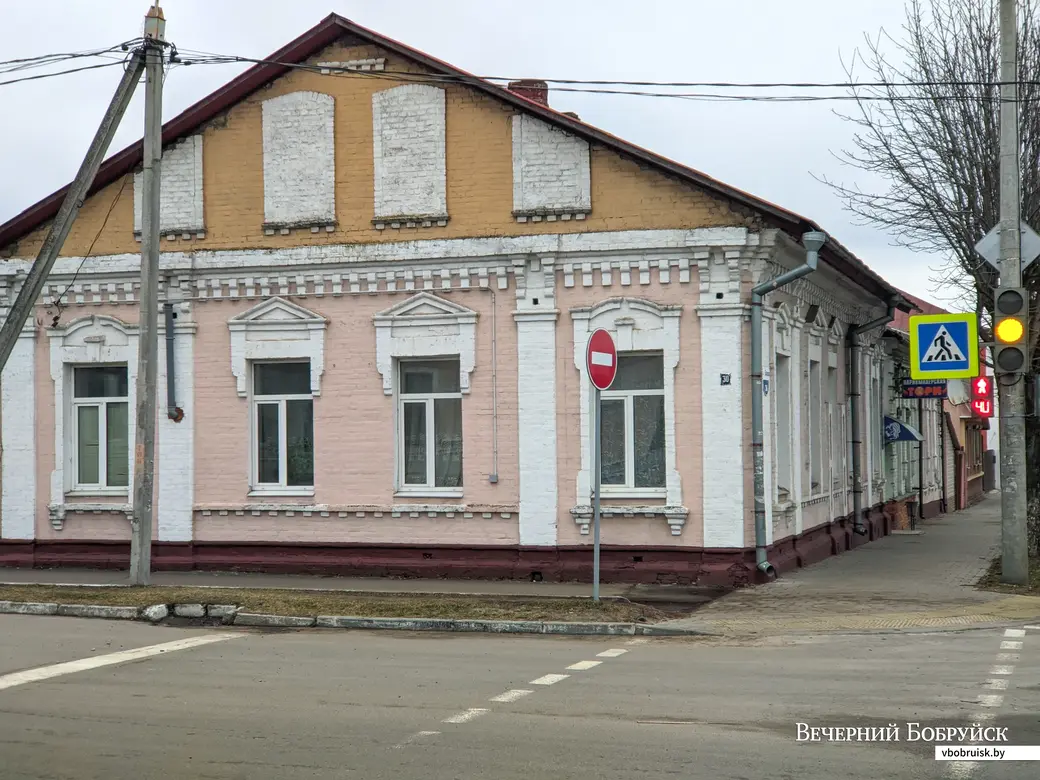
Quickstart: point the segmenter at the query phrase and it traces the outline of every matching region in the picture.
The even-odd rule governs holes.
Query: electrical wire
[[[33,75],[5,81],[0,81],[0,86],[10,85],[22,82],[51,78],[79,72],[121,65],[125,64],[126,58],[120,58],[120,59],[103,63],[60,71],[52,73]]]

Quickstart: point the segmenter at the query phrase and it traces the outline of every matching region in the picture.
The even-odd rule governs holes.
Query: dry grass
[[[1021,595],[1029,595],[1040,596],[1040,557],[1034,557],[1030,559],[1030,583],[1029,587],[1005,584],[1000,581],[1000,577],[1002,569],[1000,557],[996,557],[992,562],[988,571],[977,584],[978,588],[1000,592]]]
[[[424,594],[367,594],[289,589],[277,589],[162,587],[75,587],[44,585],[0,585],[0,601],[7,601],[134,606],[139,607],[162,603],[235,604],[248,612],[299,616],[338,615],[364,617],[408,617],[454,619],[548,620],[587,622],[655,622],[672,616],[652,607],[623,601],[604,600],[597,604],[589,599],[443,596]]]

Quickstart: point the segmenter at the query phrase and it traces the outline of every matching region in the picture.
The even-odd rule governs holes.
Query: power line
[[[0,82],[0,86],[10,85],[22,82],[56,77],[84,71],[92,70],[125,64],[126,58],[120,58],[118,60],[87,66],[49,73],[23,77]]]

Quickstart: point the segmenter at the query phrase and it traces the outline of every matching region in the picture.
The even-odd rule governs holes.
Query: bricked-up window
[[[73,428],[76,479],[74,487],[78,490],[127,488],[129,484],[129,432],[128,373],[125,366],[74,367]]]
[[[460,383],[460,364],[458,359],[402,361],[400,365],[399,415],[400,449],[400,481],[404,488],[460,489],[463,485],[462,397]]]
[[[253,484],[256,489],[275,492],[282,489],[287,490],[312,488],[314,484],[314,467],[313,399],[311,390],[309,362],[274,362],[253,364]]]
[[[810,359],[808,376],[809,390],[808,395],[810,426],[809,453],[810,471],[810,481],[813,494],[818,492],[821,486],[822,462],[823,458],[822,431],[822,407],[821,362]]]
[[[617,375],[610,389],[602,393],[601,462],[602,483],[604,487],[662,489],[666,486],[665,447],[664,382],[663,355],[651,353],[619,354]]]
[[[843,454],[842,430],[841,425],[841,412],[838,400],[838,369],[830,366],[827,371],[827,415],[830,434],[830,456],[828,460],[833,486],[837,487],[840,482],[841,474],[841,461]]]
[[[787,499],[792,494],[792,410],[791,361],[790,357],[776,354],[776,385],[775,389],[776,413],[777,484],[781,499]]]

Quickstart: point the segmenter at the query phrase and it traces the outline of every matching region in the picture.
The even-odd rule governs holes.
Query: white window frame
[[[662,360],[662,388],[651,390],[609,390],[601,391],[601,403],[620,400],[624,402],[625,424],[625,480],[623,484],[601,484],[602,495],[608,497],[615,494],[660,497],[666,494],[667,486],[667,457],[666,455],[665,484],[651,487],[638,487],[634,486],[635,460],[634,399],[638,396],[660,396],[664,402],[665,397],[664,382],[664,356],[662,351],[618,351],[618,363],[623,357],[630,356],[648,355],[660,356]]]
[[[314,393],[294,394],[258,395],[255,391],[255,376],[257,367],[264,365],[273,365],[278,363],[295,364],[309,363],[304,360],[257,360],[251,362],[249,368],[250,380],[249,384],[250,438],[250,496],[266,495],[289,496],[314,496],[316,486],[291,486],[287,484],[288,458],[287,423],[287,401],[310,400],[312,404],[312,426],[314,410]],[[260,405],[268,405],[277,404],[279,416],[278,424],[279,446],[279,483],[261,483],[259,471],[259,434],[258,411]],[[316,442],[312,442],[312,461],[316,462]],[[312,471],[312,482],[316,481],[316,467]]]
[[[435,401],[445,399],[463,399],[463,394],[461,390],[449,393],[404,393],[402,377],[404,369],[409,363],[432,362],[459,362],[458,356],[437,356],[437,357],[402,359],[396,361],[397,365],[398,388],[396,410],[397,445],[396,468],[397,495],[408,495],[450,497],[462,497],[465,486],[465,478],[462,487],[436,487],[435,428]],[[404,408],[406,404],[421,404],[425,404],[426,444],[426,480],[425,484],[406,483],[406,476]],[[463,464],[465,461],[465,444],[463,440]]]
[[[125,364],[87,364],[70,366],[70,386],[72,470],[73,492],[96,495],[108,494],[119,495],[126,493],[131,478],[130,457],[135,445],[128,437],[127,465],[128,469],[127,486],[108,486],[107,481],[108,462],[107,441],[107,429],[108,407],[110,403],[127,403],[127,433],[129,437],[131,409],[129,383],[126,396],[85,397],[80,398],[75,395],[75,374],[77,370],[106,367],[119,367],[126,368],[129,382],[129,366]],[[79,408],[94,407],[99,408],[98,423],[98,439],[99,443],[98,462],[99,481],[95,483],[83,483],[79,481],[80,467],[79,432]]]
[[[76,423],[70,401],[73,397],[73,366],[126,365],[128,382],[128,440],[132,447],[136,437],[136,388],[138,341],[138,328],[110,316],[92,315],[71,321],[64,327],[49,330],[50,348],[50,372],[54,389],[55,429],[55,458],[50,487],[49,512],[52,524],[61,522],[65,515],[66,497],[81,496],[103,496],[123,499],[112,504],[113,511],[123,511],[129,507],[128,500],[134,489],[133,469],[129,470],[127,487],[101,489],[92,487],[78,488],[76,484],[78,475],[75,454],[75,433]]]
[[[646,299],[626,298],[609,299],[591,308],[577,308],[570,311],[573,323],[574,365],[580,374],[579,393],[581,444],[581,469],[576,477],[578,509],[587,505],[591,492],[591,444],[589,440],[591,405],[589,382],[585,380],[585,355],[588,339],[595,330],[603,328],[612,334],[618,352],[663,352],[665,411],[665,453],[666,485],[663,489],[635,489],[621,488],[609,491],[610,498],[629,498],[634,499],[663,498],[667,507],[682,507],[682,485],[676,465],[675,372],[679,359],[681,305],[660,305]],[[607,486],[603,486],[603,495],[608,496]]]

